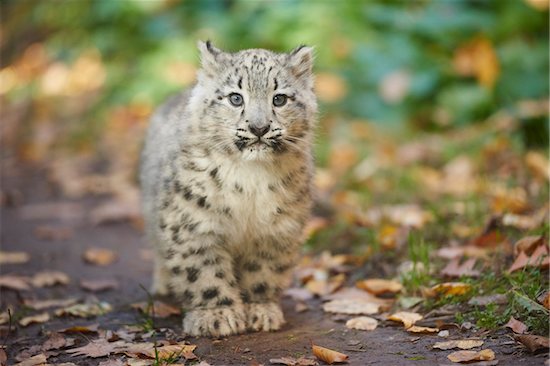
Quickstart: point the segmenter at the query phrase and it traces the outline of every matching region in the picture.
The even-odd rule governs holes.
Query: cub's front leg
[[[185,311],[183,323],[184,332],[194,336],[210,336],[217,337],[246,332],[245,313],[233,271],[231,258],[223,246],[223,238],[213,233],[197,233],[195,228],[186,223],[173,224],[165,226],[162,232],[164,259],[164,266],[170,273],[167,285],[171,292],[181,300]]]

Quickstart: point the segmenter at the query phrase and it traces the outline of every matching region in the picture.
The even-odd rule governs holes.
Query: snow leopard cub
[[[251,49],[233,53],[221,51],[208,43],[199,42],[202,64],[196,85],[189,91],[173,97],[156,111],[149,126],[142,158],[141,177],[146,234],[156,251],[153,291],[159,294],[171,294],[177,297],[186,311],[183,322],[184,332],[197,336],[223,336],[248,331],[270,331],[279,329],[285,321],[278,300],[302,244],[302,229],[309,215],[311,203],[311,182],[314,168],[312,160],[312,130],[316,120],[317,104],[313,89],[312,48],[301,46],[287,54],[279,54],[261,49]]]

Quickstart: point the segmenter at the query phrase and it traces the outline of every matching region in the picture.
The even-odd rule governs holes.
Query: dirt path
[[[19,176],[4,177],[3,192],[21,191],[24,203],[17,207],[2,207],[1,227],[2,251],[24,251],[32,256],[27,264],[2,265],[0,274],[32,275],[39,271],[53,269],[67,273],[71,279],[70,284],[18,293],[14,291],[2,289],[0,301],[2,311],[10,304],[18,308],[23,298],[47,299],[91,296],[78,286],[80,279],[116,279],[119,283],[119,289],[94,294],[101,300],[110,303],[114,310],[106,315],[88,319],[52,317],[49,322],[21,327],[7,337],[8,364],[15,364],[14,357],[27,348],[44,342],[48,333],[77,324],[99,323],[99,328],[116,330],[122,326],[139,322],[139,314],[128,305],[148,298],[141,286],[149,287],[152,266],[147,246],[140,232],[127,222],[96,226],[90,223],[87,213],[105,198],[93,198],[71,201],[61,197],[46,185],[43,172],[30,170]],[[311,356],[310,342],[346,353],[351,365],[425,365],[452,364],[446,357],[452,351],[439,351],[430,349],[435,342],[445,340],[435,335],[410,335],[400,327],[382,322],[376,330],[368,332],[346,329],[343,317],[333,317],[320,311],[320,300],[308,301],[310,310],[298,313],[294,310],[295,302],[287,297],[283,302],[287,323],[281,331],[274,333],[253,333],[216,340],[187,338],[189,342],[198,346],[194,354],[211,365],[229,365],[270,364],[269,359],[287,356]],[[518,345],[502,330],[487,336],[473,330],[461,332],[458,328],[451,328],[449,339],[459,339],[481,335],[485,341],[484,348],[494,349],[499,365],[543,365],[546,355],[531,355]],[[119,261],[107,267],[99,267],[86,264],[82,261],[82,253],[89,247],[109,247],[118,253]],[[43,225],[69,227],[75,235],[66,240],[39,240],[33,231]],[[96,365],[108,358],[72,357],[62,351],[48,358],[48,364],[72,362],[78,365]],[[175,316],[157,321],[156,326],[172,328],[179,335],[181,318]],[[79,334],[80,345],[84,345],[96,336]],[[124,358],[119,354],[110,358]]]

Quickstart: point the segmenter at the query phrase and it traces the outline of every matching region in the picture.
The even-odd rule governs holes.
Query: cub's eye
[[[242,105],[243,103],[243,96],[237,93],[233,93],[229,95],[229,100],[232,105],[236,107],[238,107]]]
[[[277,107],[280,107],[286,104],[287,100],[288,99],[286,95],[282,94],[278,94],[273,97],[273,105]]]

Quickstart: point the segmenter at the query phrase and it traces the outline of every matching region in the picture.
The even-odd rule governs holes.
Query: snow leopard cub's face
[[[198,84],[202,92],[203,114],[201,130],[209,135],[210,141],[218,150],[239,156],[246,160],[270,160],[288,152],[307,151],[310,145],[311,133],[317,108],[313,87],[312,64],[312,48],[302,46],[287,54],[277,54],[266,50],[256,49],[245,50],[235,53],[227,53],[215,48],[208,42],[198,44],[201,52],[202,67],[199,73]]]

